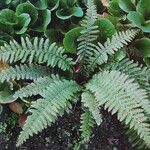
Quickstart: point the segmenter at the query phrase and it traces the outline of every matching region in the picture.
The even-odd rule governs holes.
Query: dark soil
[[[36,135],[28,140],[25,144],[18,148],[15,147],[16,140],[21,129],[17,126],[17,124],[13,127],[7,127],[7,135],[6,133],[0,134],[0,150],[72,150],[74,149],[74,145],[78,142],[80,136],[79,135],[79,128],[80,124],[79,123],[81,110],[76,105],[74,109],[70,114],[63,115],[65,116],[59,119],[55,124],[37,135]],[[123,128],[119,122],[117,120],[115,116],[112,117],[111,115],[106,112],[103,113],[104,120],[102,124],[98,127],[95,128],[94,135],[95,135],[92,139],[89,145],[84,145],[79,149],[84,150],[133,150],[130,145],[127,141],[127,137],[125,135]],[[4,112],[4,114],[0,117],[0,121],[3,122],[7,122],[8,118],[13,117],[9,115],[13,113]]]

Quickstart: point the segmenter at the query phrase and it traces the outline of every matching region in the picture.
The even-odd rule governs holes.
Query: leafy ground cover
[[[98,150],[130,150],[134,149],[148,150],[150,147],[150,88],[150,38],[150,6],[148,0],[52,0],[2,0],[0,3],[0,141],[1,149],[40,149],[64,150],[68,149],[79,150],[89,150],[93,149]]]

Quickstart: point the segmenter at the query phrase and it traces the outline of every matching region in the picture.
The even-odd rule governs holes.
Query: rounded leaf
[[[4,10],[0,11],[0,23],[4,24],[5,25],[9,25],[13,26],[17,24],[18,23],[18,19],[14,11],[13,11],[9,9],[2,9]]]
[[[82,17],[84,13],[83,14],[83,10],[79,7],[75,7],[71,8],[67,9],[68,8],[64,9],[61,9],[56,12],[57,17],[63,20],[69,19],[73,16],[78,17]]]
[[[118,0],[119,4],[119,6],[123,11],[127,12],[131,11],[135,11],[136,9],[135,5],[133,4],[131,0]]]
[[[31,19],[29,15],[30,14],[26,14],[24,13],[19,16],[18,17],[19,22],[18,23],[15,27],[15,30],[16,34],[22,34],[26,32],[28,28],[29,22],[30,24]]]
[[[95,25],[99,26],[98,27],[99,33],[98,41],[100,42],[104,42],[108,39],[106,38],[111,38],[114,33],[115,35],[116,31],[115,26],[106,18],[102,18],[98,19],[95,23]]]
[[[30,1],[37,9],[41,10],[45,10],[48,6],[48,0],[32,0],[34,1],[31,0]]]
[[[14,95],[10,92],[4,91],[0,91],[0,102],[1,104],[5,104],[13,102],[16,100],[13,96]]]
[[[134,47],[139,50],[139,51],[145,59],[145,57],[150,57],[150,39],[146,38],[142,38],[137,40],[133,43],[133,45]]]
[[[35,5],[30,4],[32,3],[27,2],[26,3],[22,3],[18,5],[16,9],[16,13],[18,16],[22,14],[23,13],[29,14],[31,18],[31,22],[33,23],[37,20],[38,16],[38,12],[34,6]]]
[[[145,20],[150,20],[150,0],[140,0],[137,5],[136,10],[144,16]]]
[[[9,108],[14,112],[18,114],[22,114],[23,113],[23,109],[20,103],[17,102],[13,102],[9,104]]]
[[[65,47],[66,52],[73,53],[75,53],[77,50],[77,39],[80,35],[80,33],[82,30],[82,28],[81,27],[77,27],[75,28],[74,28],[65,34],[65,37],[63,41],[64,49]]]
[[[45,10],[43,10],[39,11],[38,18],[38,19],[35,24],[35,26],[33,30],[37,31],[38,32],[45,32],[49,23],[51,22],[51,11],[47,9]]]

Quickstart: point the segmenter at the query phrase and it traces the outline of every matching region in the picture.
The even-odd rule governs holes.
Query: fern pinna
[[[81,101],[82,105],[83,113],[81,116],[81,125],[80,129],[81,133],[81,140],[80,144],[88,143],[93,135],[92,131],[96,124],[99,126],[103,120],[101,112],[101,108],[104,108],[113,114],[116,114],[127,130],[127,135],[129,136],[129,140],[133,143],[133,146],[137,146],[142,149],[146,148],[150,148],[150,127],[149,123],[150,115],[150,104],[149,97],[150,99],[149,69],[131,61],[128,59],[123,60],[120,62],[112,62],[113,55],[122,48],[132,41],[138,32],[134,29],[120,32],[115,34],[104,43],[97,42],[98,32],[97,28],[94,24],[97,18],[96,8],[93,0],[87,0],[87,10],[86,15],[82,23],[82,28],[81,35],[78,39],[78,50],[77,57],[80,57],[79,62],[85,68],[90,68],[91,72],[89,73],[94,76],[87,77],[85,82],[80,83],[76,78],[76,74],[74,70],[75,61],[67,56],[63,47],[58,47],[56,43],[50,44],[50,40],[36,37],[34,39],[26,38],[21,38],[21,43],[13,40],[8,44],[4,44],[0,49],[0,60],[5,61],[13,65],[0,72],[0,82],[14,80],[18,81],[23,79],[27,82],[33,80],[28,85],[24,86],[14,93],[14,98],[20,100],[24,98],[39,95],[39,99],[33,101],[29,110],[29,115],[18,139],[17,146],[23,144],[28,138],[34,134],[37,134],[52,124],[57,121],[58,117],[63,115],[65,112],[69,112],[72,107],[72,104]],[[68,76],[68,71],[71,74]],[[92,72],[98,72],[95,74]],[[99,72],[98,71],[101,68]]]

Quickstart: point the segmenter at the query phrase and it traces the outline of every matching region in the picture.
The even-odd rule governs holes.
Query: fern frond
[[[59,47],[55,44],[57,43],[50,44],[49,40],[48,39],[44,40],[43,38],[39,39],[36,36],[33,41],[33,43],[28,37],[24,38],[22,36],[21,40],[21,44],[14,40],[10,41],[10,43],[0,47],[0,60],[11,63],[19,61],[21,61],[21,63],[27,62],[32,63],[32,62],[36,62],[40,64],[42,63],[46,63],[48,67],[49,66],[53,67],[57,66],[63,70],[67,70],[72,68],[72,66],[74,63],[71,58],[67,58],[67,55],[63,54],[64,53],[64,49],[61,47]]]
[[[30,111],[32,114],[27,119],[25,124],[23,128],[23,130],[19,136],[17,144],[17,146],[21,145],[24,142],[30,137],[28,136],[33,136],[33,134],[37,134],[37,133],[42,131],[42,130],[56,121],[58,117],[63,115],[65,111],[68,111],[71,107],[71,103],[73,102],[73,98],[72,98],[76,92],[80,90],[80,87],[73,81],[64,80],[60,80],[58,81],[54,81],[49,87],[49,88],[42,93],[43,99],[41,99],[33,103],[33,104],[31,107]]]
[[[98,126],[99,125],[100,125],[102,121],[102,117],[100,112],[99,105],[97,101],[94,96],[94,94],[89,91],[87,91],[82,94],[82,99],[81,99],[83,104],[85,108],[88,108],[91,113],[93,116],[93,117],[95,120]]]
[[[95,125],[95,122],[93,117],[91,113],[88,109],[85,109],[85,110],[81,116],[81,124],[80,128],[81,134],[81,142],[84,143],[88,143],[92,137],[93,129]]]
[[[94,0],[87,0],[87,10],[86,15],[83,21],[82,22],[81,27],[82,25],[83,29],[81,32],[81,36],[79,36],[78,40],[79,44],[78,47],[78,51],[77,55],[81,56],[80,57],[80,59],[84,59],[84,57],[89,57],[87,56],[91,55],[91,45],[97,38],[97,34],[99,31],[98,32],[98,27],[94,25],[97,18],[96,5],[95,7]]]
[[[144,140],[140,138],[136,131],[128,128],[129,129],[125,129],[127,130],[126,135],[128,136],[128,140],[132,145],[132,147],[135,147],[140,150],[147,150],[148,148],[147,144],[146,146]]]
[[[122,73],[115,71],[110,71],[112,72],[106,71],[104,71],[94,76],[92,80],[86,86],[88,90],[89,90],[95,94],[95,98],[99,101],[99,106],[102,106],[104,103],[106,110],[108,107],[108,111],[112,111],[112,114],[117,113],[119,121],[125,121],[125,124],[130,126],[131,130],[133,128],[138,134],[141,139],[143,139],[146,144],[150,147],[150,127],[148,123],[147,124],[148,119],[144,112],[144,110],[148,114],[150,114],[150,104],[146,91],[142,89],[141,90],[138,84],[134,83],[134,80],[129,78],[130,77]]]
[[[140,64],[136,62],[136,64],[133,60],[129,60],[127,57],[126,59],[124,59],[118,62],[113,62],[110,64],[108,64],[107,69],[112,70],[117,70],[130,76],[130,77],[135,79],[135,81],[139,83],[141,87],[145,89],[149,95],[150,97],[150,82],[149,84],[150,78],[150,69],[141,65]]]
[[[14,67],[10,67],[6,69],[1,71],[0,74],[0,82],[8,81],[13,80],[28,79],[32,80],[36,79],[40,77],[48,76],[50,73],[50,69],[48,69],[48,67],[38,65],[30,64],[28,65],[25,64],[21,65],[17,66],[17,65]]]
[[[52,76],[48,76],[39,78],[32,83],[28,85],[27,86],[20,89],[21,90],[16,91],[13,97],[16,98],[22,98],[31,96],[40,94],[47,89],[50,85],[50,84],[54,83],[54,81],[60,80],[59,76],[57,75],[50,75]]]
[[[87,60],[89,62],[89,66],[87,66],[93,70],[95,69],[97,65],[100,65],[107,62],[108,58],[108,55],[112,55],[117,51],[124,47],[126,44],[127,46],[129,41],[130,43],[135,36],[136,36],[137,32],[138,31],[132,30],[128,30],[126,31],[124,33],[124,31],[117,33],[114,35],[113,35],[111,39],[108,38],[106,42],[105,42],[103,46],[99,41],[97,45],[93,44],[91,45],[93,48],[93,53],[91,57]]]

